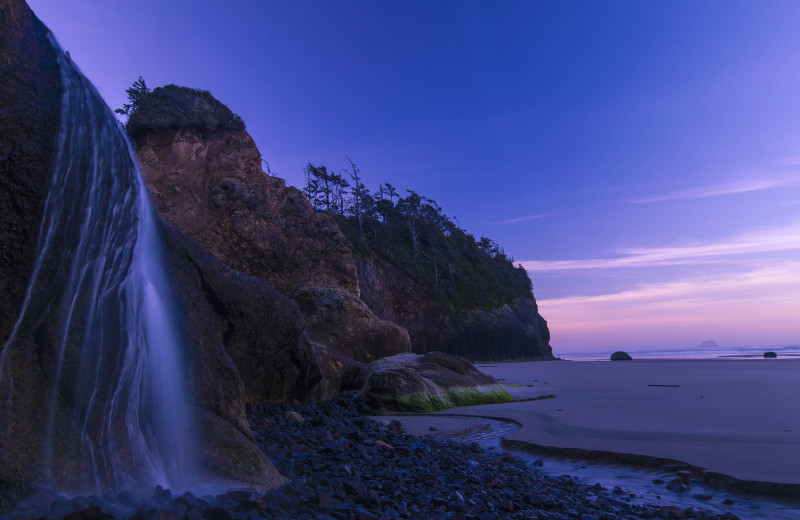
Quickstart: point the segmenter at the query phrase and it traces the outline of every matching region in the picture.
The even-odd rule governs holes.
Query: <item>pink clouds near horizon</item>
[[[601,294],[583,294],[539,299],[540,311],[548,321],[553,335],[552,343],[556,352],[606,350],[616,348],[646,348],[691,347],[710,337],[722,345],[761,345],[800,342],[800,259],[775,257],[777,253],[800,251],[800,224],[796,223],[783,227],[749,231],[733,237],[704,242],[694,241],[682,245],[657,248],[630,248],[618,250],[619,258],[540,261],[521,262],[534,277],[554,271],[577,272],[584,270],[624,272],[675,265],[718,264],[711,274],[696,274],[653,283],[640,283]]]
[[[540,310],[554,332],[553,345],[556,352],[561,348],[567,351],[588,351],[615,348],[644,348],[691,347],[710,337],[723,346],[760,345],[800,342],[798,315],[800,308],[800,262],[788,262],[782,265],[745,272],[642,285],[634,289],[608,294],[547,299],[539,300]]]

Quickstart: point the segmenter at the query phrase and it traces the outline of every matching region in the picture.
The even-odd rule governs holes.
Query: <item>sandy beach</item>
[[[613,362],[540,362],[479,365],[480,369],[498,378],[516,400],[552,394],[557,398],[502,404],[455,408],[440,413],[506,418],[519,422],[523,428],[506,436],[506,440],[560,448],[577,448],[673,459],[742,480],[791,484],[800,484],[800,399],[800,360],[760,360],[660,360]],[[440,429],[455,428],[443,418],[429,423]]]

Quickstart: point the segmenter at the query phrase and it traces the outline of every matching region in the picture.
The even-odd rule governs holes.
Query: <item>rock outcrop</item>
[[[4,348],[19,315],[28,281],[33,271],[42,205],[46,195],[59,121],[61,81],[54,51],[47,39],[47,30],[21,0],[0,0],[0,125],[0,293],[0,346]],[[31,469],[41,465],[41,454],[36,450],[42,436],[38,399],[47,393],[47,380],[37,361],[37,351],[31,344],[8,370],[27,380],[29,387],[12,403],[3,398],[1,413],[16,415],[15,438],[0,437],[0,476],[32,482],[38,477]],[[65,426],[69,426],[69,418],[64,416]]]
[[[29,277],[32,271],[42,205],[50,177],[49,166],[53,158],[55,138],[59,122],[61,81],[55,57],[47,39],[47,29],[31,12],[22,0],[0,0],[0,123],[0,295],[0,342],[7,338],[17,318]]]
[[[362,300],[381,318],[395,322],[407,329],[410,336],[413,352],[420,353],[439,351],[465,357],[474,362],[509,360],[554,360],[549,342],[550,336],[546,321],[540,315],[534,298],[518,298],[491,309],[469,309],[454,312],[440,305],[428,294],[428,288],[419,284],[410,276],[387,260],[376,255],[370,260],[360,259],[356,261],[360,282]]]
[[[613,361],[621,361],[632,360],[632,357],[627,353],[623,351],[616,351],[610,356],[610,360]]]
[[[305,321],[296,304],[262,280],[231,269],[190,238],[171,226],[165,224],[164,233],[173,282],[181,302],[188,341],[196,346],[194,356],[190,361],[191,387],[201,404],[212,406],[216,402],[234,403],[227,416],[247,435],[244,414],[245,402],[273,402],[305,399],[323,379],[315,355],[305,333]],[[219,356],[227,361],[218,362],[214,356]],[[244,389],[242,381],[249,382]]]
[[[410,349],[408,333],[396,324],[379,318],[359,300],[359,282],[349,243],[330,216],[315,212],[302,192],[286,185],[283,180],[266,174],[261,167],[261,156],[249,134],[243,130],[215,129],[193,127],[145,129],[140,123],[134,136],[137,153],[154,207],[163,219],[209,250],[214,256],[232,268],[263,280],[298,302],[307,319],[309,338],[314,342],[332,349],[335,353],[364,362]]]
[[[87,475],[91,462],[80,457],[74,446],[82,444],[87,431],[98,431],[97,424],[79,424],[75,394],[95,389],[75,389],[66,380],[56,381],[53,368],[62,351],[65,365],[74,366],[79,362],[72,357],[80,332],[68,337],[65,345],[56,344],[54,331],[62,328],[62,314],[55,304],[25,321],[9,340],[20,313],[27,285],[33,270],[41,224],[43,204],[52,176],[62,92],[55,50],[48,39],[48,32],[22,0],[0,0],[0,187],[0,331],[3,365],[0,404],[0,477],[31,483],[54,485],[65,491],[102,479],[102,475]],[[192,263],[192,248],[176,238],[171,245],[173,269],[184,274],[181,294],[184,305],[198,316],[183,354],[191,360],[192,385],[188,394],[188,407],[195,411],[195,435],[206,480],[226,485],[245,485],[265,489],[281,484],[284,480],[254,443],[246,420],[244,387],[234,362],[224,348],[226,334],[233,347],[244,332],[224,329],[223,322],[235,323],[236,301],[231,295],[229,273],[206,269],[200,277],[200,262]],[[287,310],[278,303],[252,312],[254,320],[277,316],[284,317],[283,337],[296,335],[296,305]],[[215,314],[215,301],[209,300],[203,282],[220,296],[223,313]],[[259,298],[265,290],[241,283]],[[89,306],[85,300],[73,304],[83,313]],[[120,464],[137,464],[130,452]],[[44,448],[47,438],[54,440],[49,449]],[[296,391],[289,386],[280,397]],[[302,352],[303,345],[298,336],[297,350]],[[109,359],[119,354],[108,351]],[[58,435],[46,435],[55,428]],[[125,428],[124,423],[110,427]],[[218,273],[222,281],[211,276]]]
[[[361,391],[361,398],[372,407],[412,412],[427,412],[440,410],[456,406],[465,406],[513,401],[511,397],[494,378],[477,370],[470,362],[463,358],[438,352],[431,352],[424,355],[409,353],[400,354],[375,361],[365,366],[362,371],[364,385]]]
[[[191,114],[193,110],[223,112],[206,93],[183,87],[168,86],[170,103],[180,105],[170,109],[177,114],[175,126],[163,119],[138,115],[131,133],[154,206],[165,221],[185,233],[230,267],[263,280],[297,302],[307,321],[308,337],[314,343],[331,349],[335,354],[364,362],[407,351],[423,353],[435,350],[464,356],[474,361],[553,359],[546,321],[539,315],[534,297],[519,297],[487,307],[453,310],[437,303],[429,293],[429,288],[418,283],[404,271],[376,255],[370,261],[353,254],[352,246],[331,216],[316,212],[303,193],[262,171],[260,154],[247,132],[234,126],[211,127],[207,121],[214,119]],[[147,96],[168,97],[157,89]]]

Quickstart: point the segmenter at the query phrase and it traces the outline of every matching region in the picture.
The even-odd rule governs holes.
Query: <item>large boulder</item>
[[[353,391],[361,389],[363,385],[362,374],[363,364],[346,357],[338,355],[326,347],[312,344],[313,349],[318,367],[322,375],[322,380],[308,394],[309,399],[316,400],[323,400],[331,398],[343,391]]]
[[[389,321],[377,319],[371,310],[362,301],[346,291],[330,288],[303,288],[294,292],[292,296],[309,320],[310,325],[309,330],[310,338],[316,343],[326,345],[336,354],[363,362],[367,362],[406,351],[410,341],[408,333],[405,329]]]
[[[431,352],[424,355],[405,353],[377,360],[365,366],[362,373],[364,383],[361,393],[361,399],[374,408],[414,412],[431,412],[457,406],[511,402],[512,398],[494,378],[477,370],[470,362],[463,358],[438,352]]]
[[[261,155],[246,130],[230,127],[213,127],[190,124],[196,117],[182,116],[171,124],[161,120],[151,128],[139,121],[132,133],[143,175],[155,208],[163,219],[199,243],[231,268],[261,279],[297,301],[307,318],[309,335],[317,344],[329,346],[335,353],[363,361],[410,350],[409,335],[400,327],[378,317],[359,300],[360,288],[350,245],[331,216],[316,212],[301,190],[287,186],[283,180],[266,174],[261,167]],[[192,96],[205,98],[206,94],[185,88],[185,111],[206,110],[208,103],[193,103]]]

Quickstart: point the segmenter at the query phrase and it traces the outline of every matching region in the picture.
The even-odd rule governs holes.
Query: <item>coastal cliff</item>
[[[134,480],[144,486],[166,478],[151,469],[169,459],[174,450],[155,451],[176,439],[193,438],[190,457],[193,473],[219,485],[245,485],[264,490],[280,485],[284,480],[254,443],[246,418],[244,388],[237,369],[219,337],[209,335],[202,341],[170,341],[166,337],[182,332],[163,325],[172,305],[158,292],[167,286],[160,277],[160,244],[148,244],[154,227],[125,139],[116,121],[95,90],[52,42],[48,31],[21,0],[0,0],[0,239],[0,369],[0,477],[76,492],[116,490]],[[182,286],[183,292],[196,294],[197,323],[212,320],[214,303],[205,298],[200,280],[195,277]],[[189,268],[181,245],[167,240],[166,249],[173,248],[175,269]],[[180,404],[171,408],[154,398],[153,381],[157,379],[171,391],[157,396]],[[145,358],[163,360],[168,341],[175,357],[155,368]],[[165,410],[187,412],[186,422],[175,420]],[[183,360],[192,380],[183,388]],[[179,426],[162,436],[165,423]],[[148,350],[157,340],[159,349]]]
[[[391,262],[377,255],[367,258],[357,258],[356,263],[360,281],[362,298],[376,314],[382,318],[399,324],[408,330],[414,353],[424,353],[438,351],[464,357],[474,362],[521,360],[550,360],[554,359],[549,343],[550,335],[546,320],[540,315],[534,298],[521,296],[495,302],[486,308],[451,309],[430,295],[429,286],[420,282]]]
[[[149,91],[127,124],[153,205],[163,220],[198,243],[231,268],[263,280],[297,303],[304,317],[308,338],[313,345],[362,363],[409,351],[424,353],[437,350],[479,361],[518,359],[553,359],[546,322],[538,313],[527,274],[514,267],[504,255],[475,240],[457,226],[447,232],[460,241],[454,252],[438,252],[444,264],[435,281],[425,274],[426,253],[414,251],[414,264],[409,262],[411,244],[404,229],[391,229],[391,218],[402,206],[384,199],[376,203],[384,217],[371,221],[374,240],[361,236],[353,223],[335,211],[321,211],[313,194],[295,188],[262,170],[262,157],[240,119],[205,91],[170,85]],[[383,254],[387,241],[393,255]],[[415,212],[425,208],[425,197]]]
[[[164,121],[160,102],[152,110],[154,117],[147,116],[149,107],[142,107],[129,122],[128,131],[134,142],[143,175],[154,207],[164,221],[187,235],[231,268],[263,280],[298,303],[305,317],[309,340],[340,355],[364,362],[410,350],[408,334],[402,327],[378,317],[361,301],[358,278],[349,243],[331,216],[315,212],[302,192],[285,184],[282,179],[267,175],[261,167],[261,156],[252,139],[242,127],[200,119],[211,109],[202,103],[208,94],[184,87],[169,86],[156,89],[147,98],[163,100],[186,117],[172,116]],[[212,98],[209,104],[221,111],[225,107]]]

